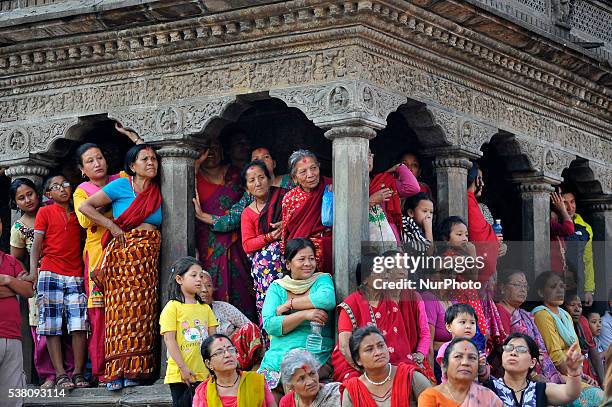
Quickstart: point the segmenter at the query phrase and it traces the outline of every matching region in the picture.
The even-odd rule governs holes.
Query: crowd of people
[[[152,383],[160,366],[156,346],[160,334],[167,349],[165,380],[175,406],[281,406],[399,407],[404,406],[535,406],[558,405],[597,406],[605,401],[605,366],[609,363],[612,338],[612,298],[601,311],[593,301],[595,271],[592,256],[592,229],[576,211],[576,195],[565,187],[551,195],[551,269],[531,281],[524,270],[499,268],[497,261],[509,251],[488,207],[478,202],[484,190],[483,172],[475,161],[469,171],[466,186],[468,220],[455,215],[435,222],[435,198],[430,187],[421,180],[419,157],[406,152],[385,172],[373,174],[374,153],[369,152],[369,249],[354,274],[359,288],[344,299],[335,297],[332,255],[333,227],[323,223],[322,210],[324,193],[333,191],[333,179],[322,176],[318,158],[309,150],[295,150],[288,159],[288,174],[277,175],[276,162],[266,146],[252,146],[245,132],[233,132],[225,149],[218,139],[210,140],[195,163],[196,187],[194,193],[197,257],[176,258],[168,273],[166,302],[159,308],[159,261],[163,198],[158,174],[162,163],[154,148],[117,123],[116,129],[135,144],[125,155],[124,171],[110,175],[103,149],[88,142],[76,149],[76,162],[84,181],[75,187],[61,174],[51,174],[39,189],[30,179],[16,178],[10,186],[10,203],[21,215],[11,228],[11,255],[0,252],[0,396],[7,400],[8,389],[25,388],[18,296],[27,298],[36,372],[42,389],[66,390],[101,385],[112,391]],[[377,289],[375,279],[402,282],[409,272],[401,267],[388,267],[383,273],[373,272],[372,257],[380,255],[392,257],[406,253],[410,255],[483,258],[482,267],[459,271],[442,267],[418,271],[434,282],[449,278],[481,282],[483,289],[451,290],[444,288],[433,290]],[[526,306],[529,289],[541,300],[535,308]]]

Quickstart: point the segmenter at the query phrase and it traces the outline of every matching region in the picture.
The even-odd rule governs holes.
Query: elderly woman
[[[331,230],[323,225],[321,220],[322,198],[326,188],[331,188],[331,180],[320,176],[319,163],[315,155],[307,150],[297,150],[289,157],[289,167],[291,177],[298,186],[289,191],[282,200],[281,251],[285,254],[285,247],[288,240],[295,238],[309,238],[314,245],[318,271],[325,273],[332,273],[332,235]]]
[[[340,383],[336,382],[329,383],[324,385],[320,384],[318,372],[319,366],[317,362],[312,355],[308,351],[300,349],[295,349],[288,352],[283,359],[281,366],[281,379],[284,386],[290,391],[280,400],[279,407],[317,407],[340,406],[340,393],[339,389]]]
[[[418,407],[474,407],[479,406],[502,407],[503,403],[492,391],[475,382],[478,375],[478,366],[479,354],[477,346],[471,339],[459,337],[453,339],[447,347],[442,360],[442,369],[447,379],[445,383],[426,390],[419,396]]]
[[[77,148],[75,155],[84,181],[76,188],[73,197],[75,212],[80,225],[85,229],[87,234],[83,254],[83,258],[85,267],[84,274],[85,287],[88,298],[88,318],[91,330],[88,340],[88,349],[92,367],[92,375],[99,380],[104,374],[105,355],[104,348],[104,332],[105,328],[104,315],[104,296],[91,277],[91,273],[99,263],[103,253],[102,238],[106,232],[105,228],[97,224],[81,213],[78,209],[84,201],[109,183],[122,176],[128,176],[125,172],[118,174],[109,175],[107,162],[103,152],[95,143],[85,143]],[[144,141],[134,133],[124,128],[116,122],[115,129],[136,144],[142,144]],[[111,219],[113,213],[109,210],[104,212],[104,216]]]
[[[99,272],[94,278],[97,286],[104,292],[105,308],[105,380],[110,391],[138,384],[138,380],[151,378],[156,369],[156,360],[154,352],[156,344],[155,327],[157,323],[157,311],[158,261],[161,238],[159,228],[162,221],[162,198],[157,179],[159,163],[158,155],[150,145],[140,144],[128,150],[125,160],[125,170],[130,177],[116,179],[88,198],[78,208],[81,213],[96,224],[107,229],[101,241],[105,249]],[[101,210],[108,205],[112,206],[113,219],[107,218]]]
[[[535,323],[532,315],[520,307],[527,299],[529,285],[524,272],[520,270],[510,269],[499,274],[498,279],[498,286],[501,299],[496,305],[499,314],[501,319],[503,330],[503,341],[510,333],[521,333],[533,338],[539,349],[540,361],[531,372],[531,379],[539,381],[555,383],[559,384],[564,383],[562,376],[557,370],[549,355],[542,337]]]
[[[424,369],[429,377],[433,382],[433,375],[425,358],[429,354],[430,334],[425,306],[418,293],[413,290],[406,290],[395,292],[387,290],[378,290],[374,288],[374,281],[381,278],[385,279],[396,277],[391,273],[384,275],[372,272],[372,264],[368,261],[361,269],[362,282],[358,290],[347,297],[338,307],[338,339],[337,344],[332,354],[332,363],[334,370],[334,380],[343,381],[351,377],[357,377],[361,375],[359,367],[352,360],[349,343],[355,329],[369,325],[373,325],[385,333],[385,340],[388,347],[391,351],[390,361],[395,367],[401,363],[415,363]],[[391,257],[400,252],[395,251],[388,251],[382,255]],[[406,278],[404,275],[397,278]]]
[[[271,389],[276,388],[279,382],[281,361],[289,350],[297,348],[305,348],[311,352],[321,367],[319,372],[320,376],[326,378],[330,376],[328,363],[333,345],[333,338],[331,314],[336,304],[334,287],[331,274],[316,272],[315,249],[310,239],[298,238],[287,241],[285,255],[285,264],[289,274],[280,279],[274,281],[268,290],[264,304],[262,316],[264,329],[270,336],[270,348],[265,354],[259,372],[264,374]],[[307,342],[311,334],[315,340]],[[317,336],[316,331],[321,331]]]
[[[213,294],[215,289],[212,283],[212,279],[209,273],[203,270],[201,291],[200,296],[205,303],[210,305],[219,323],[217,329],[217,333],[223,334],[231,338],[237,350],[237,358],[240,365],[243,370],[249,370],[259,366],[264,351],[262,340],[261,330],[252,322],[238,309],[229,303],[221,301],[213,301]]]
[[[549,354],[558,371],[565,376],[563,380],[567,380],[568,370],[566,359],[566,354],[571,346],[579,340],[574,328],[572,318],[561,306],[564,302],[565,290],[565,284],[559,275],[551,271],[539,274],[534,285],[537,293],[542,299],[543,305],[534,308],[532,312],[537,327],[541,334]],[[593,383],[593,379],[582,373],[582,379],[583,383],[579,401],[584,405],[599,405],[603,399],[603,390],[588,385]]]
[[[253,278],[256,295],[256,307],[261,320],[261,313],[267,289],[274,280],[283,277],[284,268],[280,246],[280,235],[281,201],[287,190],[271,186],[272,179],[267,167],[263,161],[256,160],[246,165],[241,174],[241,179],[249,194],[254,197],[254,201],[246,207],[242,213],[241,221],[242,244],[246,253],[253,257],[251,274]]]
[[[582,372],[581,362],[582,358],[577,343],[573,344],[568,351],[566,359],[569,373],[566,384],[545,383],[532,381],[528,377],[538,362],[539,354],[539,347],[532,338],[524,334],[514,333],[508,336],[503,343],[502,366],[504,370],[503,376],[497,379],[489,380],[485,385],[497,394],[505,406],[516,407],[544,407],[550,405],[565,405],[572,402],[579,396],[581,389],[580,379]]]
[[[222,301],[228,301],[237,306],[241,306],[242,310],[250,317],[254,317],[254,311],[252,291],[246,282],[250,281],[248,270],[248,263],[240,241],[240,231],[219,232],[212,229],[203,221],[202,212],[218,216],[225,215],[234,203],[238,202],[243,194],[243,189],[240,180],[240,169],[233,166],[222,164],[224,157],[220,142],[216,139],[212,139],[199,160],[200,165],[197,169],[196,181],[197,195],[196,202],[200,205],[196,212],[196,233],[199,257],[203,264],[205,269],[209,271],[217,288],[215,298]]]
[[[432,385],[415,364],[401,363],[397,366],[393,366],[390,362],[390,351],[381,332],[375,326],[369,325],[368,326],[356,329],[350,339],[350,347],[352,360],[362,373],[360,377],[352,377],[344,382],[345,390],[342,396],[342,407],[368,407],[372,406],[385,407],[397,407],[410,405],[417,406],[416,401],[423,390]]]
[[[239,369],[239,365],[236,357],[237,351],[231,340],[223,334],[213,334],[202,342],[201,349],[202,357],[206,366],[210,372],[210,377],[196,388],[193,403],[193,407],[277,407],[273,395],[268,388],[263,376],[251,371],[243,371]]]

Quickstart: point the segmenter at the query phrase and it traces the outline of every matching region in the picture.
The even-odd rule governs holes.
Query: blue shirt
[[[111,182],[102,188],[102,189],[112,202],[112,210],[114,219],[117,219],[131,204],[135,200],[136,195],[130,183],[129,178],[120,178]],[[143,223],[148,223],[160,227],[162,220],[161,206],[159,208],[145,219]]]

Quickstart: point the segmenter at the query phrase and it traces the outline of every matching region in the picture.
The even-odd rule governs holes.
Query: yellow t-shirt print
[[[160,318],[160,330],[162,335],[167,332],[175,331],[178,346],[186,365],[195,373],[198,381],[203,381],[208,377],[209,373],[204,364],[200,350],[201,343],[208,337],[208,327],[217,327],[218,323],[211,308],[206,304],[186,304],[172,300],[167,303],[162,312]],[[174,360],[168,354],[168,364],[164,383],[178,383],[182,382],[179,368]]]

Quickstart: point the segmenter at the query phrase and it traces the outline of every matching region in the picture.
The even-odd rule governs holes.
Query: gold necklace
[[[448,383],[445,384],[445,389],[447,394],[450,395],[453,400],[454,401],[459,404],[462,404],[462,401],[459,401],[453,394],[449,387]],[[464,398],[465,400],[465,397]]]

